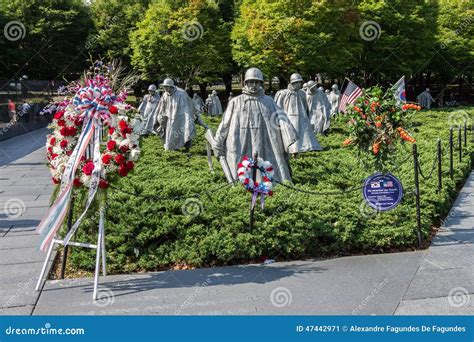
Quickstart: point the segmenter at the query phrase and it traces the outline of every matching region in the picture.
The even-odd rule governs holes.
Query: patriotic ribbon
[[[94,169],[92,173],[91,186],[90,184],[88,198],[85,208],[83,212],[67,234],[63,242],[65,246],[69,243],[70,239],[77,230],[82,220],[86,214],[97,192],[102,168],[101,162],[100,145],[100,136],[102,128],[101,124],[96,122],[95,126],[93,157]]]
[[[38,226],[36,232],[45,236],[40,247],[40,251],[45,251],[48,247],[53,238],[63,223],[72,192],[74,176],[81,160],[81,156],[83,156],[94,132],[94,121],[90,117],[86,117],[78,142],[69,159],[63,174],[59,195]]]

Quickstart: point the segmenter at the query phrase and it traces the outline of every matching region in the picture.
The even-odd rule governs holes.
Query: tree
[[[472,61],[474,57],[474,29],[472,24],[474,20],[474,10],[469,1],[457,0],[439,0],[439,14],[437,18],[438,27],[437,34],[436,57],[431,60],[430,66],[431,70],[439,75],[441,86],[441,94],[438,96],[442,104],[445,90],[447,85],[457,80],[459,84],[459,91],[461,92],[462,85],[466,76],[472,85],[472,75],[474,68]]]
[[[170,0],[161,0],[150,5],[142,21],[137,24],[137,30],[131,33],[132,59],[132,65],[142,72],[146,78],[150,80],[167,76],[172,76],[182,81],[187,85],[194,82],[207,82],[217,79],[219,75],[229,69],[231,60],[229,35],[227,25],[221,18],[218,5],[213,1],[205,0],[174,1]]]
[[[19,39],[10,39],[5,35],[0,35],[0,43],[4,48],[2,55],[2,62],[8,66],[8,70],[2,69],[2,76],[8,78],[17,78],[26,73],[30,78],[45,79],[58,79],[64,77],[75,79],[84,68],[87,57],[85,46],[85,41],[93,25],[88,13],[88,9],[81,0],[56,1],[52,0],[32,0],[27,2],[20,0],[0,0],[0,13],[10,22],[15,22],[16,30],[11,32],[20,33]]]
[[[232,33],[234,59],[244,68],[255,66],[260,68],[267,76],[277,75],[286,80],[291,73],[297,71],[308,76],[318,72],[324,72],[329,75],[334,76],[342,74],[350,61],[350,57],[340,51],[342,46],[348,43],[347,24],[337,19],[350,7],[351,1],[321,1],[301,0],[289,2],[285,1],[257,0],[244,0],[240,7],[239,16],[236,20]]]
[[[131,46],[130,41],[130,33],[135,29],[137,21],[143,19],[149,4],[150,0],[95,0],[91,6],[91,15],[94,22],[95,30],[88,38],[88,48],[95,53],[110,58],[120,58],[126,65],[130,65]]]

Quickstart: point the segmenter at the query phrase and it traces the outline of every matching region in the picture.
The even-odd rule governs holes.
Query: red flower
[[[59,184],[59,180],[53,177],[52,176],[52,180],[54,184]]]
[[[65,121],[63,120],[58,120],[57,125],[60,127],[64,127],[65,125]]]
[[[115,128],[114,127],[110,127],[109,130],[109,135],[111,135],[115,132]]]
[[[52,154],[52,147],[50,147],[46,150],[51,154]]]
[[[132,131],[133,130],[129,127],[128,127],[121,129],[121,133],[124,138],[126,137],[126,134],[130,134]]]
[[[82,169],[83,173],[88,176],[90,176],[92,173],[94,169],[94,165],[93,162],[87,162]]]
[[[100,179],[99,182],[99,187],[102,188],[107,188],[109,185],[108,181],[104,179]]]
[[[268,193],[269,196],[273,196],[273,191],[270,190]]]
[[[75,126],[79,126],[82,125],[83,119],[79,117],[75,117],[77,118],[74,118],[74,122]]]
[[[121,164],[118,170],[118,174],[123,177],[127,176],[128,172],[127,166],[125,164]]]
[[[124,120],[120,120],[118,124],[118,125],[121,130],[128,127],[128,125]]]
[[[243,166],[243,164],[242,163],[238,163],[237,168],[242,168]]]
[[[264,182],[268,182],[271,180],[266,176],[264,176],[263,179]]]
[[[132,170],[134,167],[134,162],[132,161],[127,161],[126,166],[128,171]]]
[[[376,127],[380,128],[382,125],[382,123],[380,122],[376,122],[375,125]]]
[[[249,180],[247,177],[244,181],[244,184],[247,185],[248,185],[249,181]]]
[[[108,154],[104,154],[102,157],[102,160],[103,164],[108,165],[112,159],[112,155]]]
[[[73,136],[77,134],[77,129],[74,127],[69,127],[68,130],[70,132],[68,132],[70,136]]]
[[[53,160],[59,155],[57,154],[52,154],[51,156],[51,160]]]
[[[112,140],[110,140],[107,144],[107,150],[111,151],[114,150],[114,149],[116,145],[116,141]]]
[[[270,172],[274,170],[272,169],[274,168],[270,167],[265,170]]]
[[[73,150],[70,150],[66,151],[66,154],[69,156],[72,154]]]
[[[54,137],[50,139],[50,145],[55,145],[56,141],[56,138]]]
[[[82,183],[79,178],[74,178],[73,183],[73,184],[75,187],[79,187],[83,184]]]
[[[60,145],[61,148],[66,148],[68,145],[68,141],[66,140],[61,140]]]
[[[117,107],[112,105],[113,106],[109,106],[109,112],[112,114],[117,114],[118,110],[118,109]]]
[[[54,115],[54,119],[58,120],[62,118],[64,115],[65,111],[59,111]]]
[[[123,145],[119,147],[120,151],[124,153],[126,153],[129,149],[128,145]]]
[[[122,165],[125,161],[125,157],[123,155],[119,154],[117,155],[116,155],[114,159],[115,161],[118,165]]]
[[[250,158],[248,156],[244,156],[243,160],[248,160]]]

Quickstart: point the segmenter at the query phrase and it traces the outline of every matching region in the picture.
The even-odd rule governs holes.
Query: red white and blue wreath
[[[255,205],[256,199],[260,194],[262,210],[264,207],[264,201],[266,196],[272,196],[273,194],[272,190],[274,173],[272,165],[269,161],[265,161],[259,157],[255,160],[247,156],[246,155],[238,165],[237,175],[240,181],[246,190],[252,193],[252,209]],[[254,182],[252,178],[252,170],[255,168],[260,171],[261,177],[261,182],[256,181]]]

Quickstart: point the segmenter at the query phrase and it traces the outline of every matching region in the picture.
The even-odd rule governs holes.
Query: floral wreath
[[[262,207],[263,209],[265,196],[272,196],[273,194],[272,190],[274,173],[272,165],[269,161],[264,161],[262,158],[258,157],[254,159],[245,156],[238,166],[237,174],[240,181],[246,190],[252,193],[252,208],[255,204],[256,198],[259,194],[261,198]],[[254,182],[252,178],[252,173],[253,169],[257,169],[260,171],[262,180],[260,183],[256,181]]]
[[[102,87],[108,94],[112,94],[111,101],[108,101],[108,106],[102,109],[102,113],[106,138],[105,147],[102,151],[101,161],[102,167],[99,183],[99,188],[107,188],[112,178],[118,176],[125,177],[133,168],[140,155],[139,136],[134,128],[133,118],[136,110],[131,106],[125,103],[127,92],[122,92],[117,96],[113,94],[108,84],[108,77],[98,76],[91,79],[86,80],[87,86],[77,86],[71,89],[72,95],[67,97],[61,102],[50,105],[50,109],[54,114],[52,122],[48,127],[52,129],[52,133],[48,135],[46,144],[48,165],[54,184],[60,184],[65,168],[81,134],[84,118],[84,110],[77,102],[80,93],[92,88]],[[73,181],[75,188],[90,187],[93,172],[95,167],[90,155],[83,155]],[[83,95],[83,99],[87,97]]]

